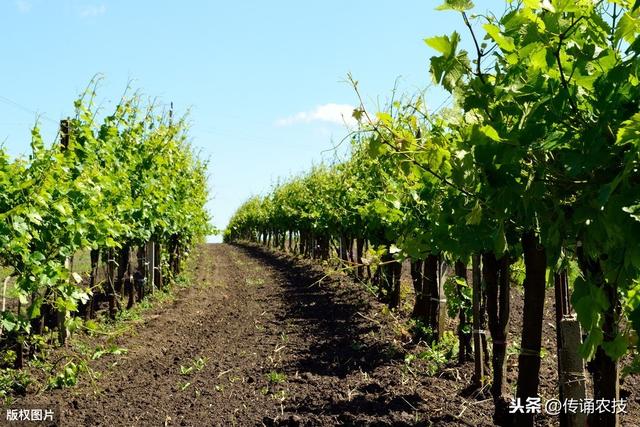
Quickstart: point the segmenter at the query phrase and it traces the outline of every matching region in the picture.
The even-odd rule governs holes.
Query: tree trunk
[[[341,260],[345,262],[349,262],[348,255],[348,240],[346,236],[347,235],[341,234],[340,237],[340,251],[339,255]]]
[[[115,319],[117,302],[116,303],[115,280],[115,268],[114,249],[108,249],[106,252],[107,256],[106,263],[106,292],[109,308],[109,316]]]
[[[389,263],[393,259],[390,253],[386,253],[381,256],[381,263],[376,270],[374,281],[374,285],[378,286],[378,298],[388,304],[390,303],[391,285],[390,272],[388,267]]]
[[[429,308],[429,318],[428,325],[433,332],[433,338],[436,342],[440,340],[444,333],[446,322],[446,300],[444,292],[444,287],[446,264],[442,261],[442,257],[439,253],[438,255],[428,255],[426,259],[424,270],[425,283],[424,285],[428,290],[428,294],[430,299]]]
[[[493,353],[492,357],[493,377],[491,391],[495,407],[493,420],[496,425],[503,426],[511,426],[511,421],[508,411],[508,400],[506,396],[506,362],[507,334],[510,310],[509,291],[509,262],[506,255],[498,260],[493,252],[483,254],[483,274],[487,296],[487,311],[489,319],[489,327],[493,343]]]
[[[601,345],[597,349],[592,364],[593,372],[594,400],[604,399],[610,402],[619,400],[619,369],[618,362],[610,358],[606,353]],[[604,312],[603,333],[603,343],[612,342],[617,335],[616,313],[619,303],[616,289],[609,283],[603,281],[603,287],[609,302],[609,308]],[[619,426],[619,416],[613,411],[606,411],[608,412],[595,413],[593,418],[596,425],[606,427],[615,427]]]
[[[603,336],[603,343],[609,343],[613,341],[619,332],[616,320],[619,316],[620,304],[615,283],[606,282],[599,260],[589,258],[584,252],[582,247],[578,246],[577,254],[580,267],[584,274],[586,280],[603,290],[609,303],[609,307],[603,312],[604,320],[602,328]],[[619,400],[619,369],[618,362],[610,358],[600,344],[597,349],[594,358],[590,364],[593,377],[594,400],[603,399],[610,402]],[[589,415],[589,424],[605,427],[619,427],[619,415],[613,411],[602,411]]]
[[[470,359],[472,355],[471,340],[471,328],[465,307],[461,305],[458,315],[459,315],[458,331],[459,347],[458,362],[461,364]],[[455,275],[467,282],[467,266],[464,261],[458,260],[455,264]],[[463,301],[462,286],[457,284],[456,289],[458,297],[461,302]]]
[[[559,395],[559,399],[562,403],[567,399],[582,400],[586,398],[586,380],[584,374],[584,361],[578,350],[582,343],[580,325],[575,316],[571,312],[569,296],[568,276],[566,271],[554,274],[554,279],[556,310],[556,325]],[[559,417],[560,427],[582,427],[586,425],[586,414],[580,411],[574,413],[561,410]]]
[[[364,250],[364,242],[365,244],[364,238],[357,238],[356,241],[356,261],[358,265],[356,271],[358,279],[364,279],[364,267],[362,258]]]
[[[526,231],[522,237],[522,244],[526,274],[524,282],[524,294],[523,317],[521,347],[518,363],[517,397],[526,402],[528,398],[538,397],[539,377],[541,359],[540,358],[546,282],[545,278],[546,272],[546,254],[537,237],[533,231]],[[534,426],[534,413],[525,413],[516,414],[517,426]]]
[[[161,255],[162,247],[160,243],[156,240],[154,240],[154,273],[153,271],[154,278],[154,282],[159,289],[163,289],[163,278],[161,262]]]
[[[145,290],[145,278],[147,277],[146,270],[147,266],[146,257],[145,245],[144,245],[138,246],[137,252],[137,267],[134,273],[134,282],[136,287],[137,293],[137,301],[140,302],[144,298]]]
[[[415,301],[412,314],[412,318],[419,320],[425,325],[427,325],[430,311],[430,298],[427,287],[425,285],[425,279],[424,272],[425,260],[411,260],[411,274],[415,295]]]
[[[122,296],[128,293],[126,288],[125,290],[125,284],[126,274],[129,267],[130,245],[123,245],[120,249],[118,254],[116,282],[116,291]]]
[[[394,260],[389,266],[390,277],[391,281],[391,297],[389,303],[389,308],[395,309],[399,308],[401,303],[401,269],[402,267],[400,263]]]
[[[331,237],[328,235],[326,235],[321,237],[321,245],[322,259],[327,261],[330,257],[330,247]]]
[[[481,272],[481,259],[480,255],[472,255],[472,278],[473,290],[472,299],[473,321],[474,359],[474,372],[473,383],[476,388],[481,388],[484,384],[488,371],[488,356],[486,334],[486,315],[484,297],[485,293],[482,285]]]
[[[169,261],[169,270],[173,278],[175,278],[177,274],[177,264],[178,264],[177,260],[178,258],[179,244],[178,235],[172,235],[170,241],[168,249]]]
[[[92,249],[90,252],[90,260],[91,268],[89,280],[89,286],[92,292],[92,296],[88,302],[87,319],[93,319],[98,308],[99,300],[99,294],[95,288],[97,282],[99,269],[99,265],[100,249]]]

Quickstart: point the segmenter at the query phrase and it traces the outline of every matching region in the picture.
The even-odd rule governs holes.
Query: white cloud
[[[32,7],[32,5],[30,1],[26,0],[17,0],[15,3],[17,8],[19,12],[23,13],[27,13],[31,11]]]
[[[289,126],[298,123],[302,123],[321,122],[337,124],[345,124],[349,126],[355,126],[357,122],[352,115],[354,109],[353,105],[329,103],[328,104],[318,105],[314,110],[300,112],[284,118],[278,119],[275,123],[276,126]]]
[[[102,15],[106,13],[107,9],[106,5],[102,4],[100,5],[88,5],[83,7],[80,11],[80,16],[83,17],[94,17]]]

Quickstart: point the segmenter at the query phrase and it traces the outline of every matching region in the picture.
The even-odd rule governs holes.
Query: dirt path
[[[408,423],[415,420],[411,407],[417,396],[399,396],[388,405],[380,406],[387,398],[386,388],[370,378],[368,372],[376,366],[382,366],[396,355],[396,351],[378,338],[376,320],[367,319],[368,303],[361,301],[364,292],[350,292],[349,287],[335,286],[330,283],[314,284],[322,275],[316,268],[264,253],[257,249],[217,244],[202,247],[196,273],[197,286],[182,292],[171,306],[146,316],[146,324],[137,330],[136,334],[121,338],[117,344],[128,349],[126,356],[110,356],[95,362],[94,368],[105,371],[96,382],[23,399],[16,404],[59,405],[63,426],[100,425],[104,426],[189,425],[334,425],[340,422],[364,421],[387,416],[394,409]],[[204,359],[204,366],[185,375],[180,372],[195,364],[198,358]]]
[[[199,249],[193,286],[180,292],[173,303],[147,313],[135,333],[120,337],[116,344],[129,350],[125,356],[108,356],[91,363],[92,367],[104,374],[92,384],[85,381],[76,387],[22,398],[14,405],[58,406],[63,426],[260,426],[264,425],[315,426],[351,425],[362,426],[491,426],[492,404],[489,398],[464,398],[462,391],[469,383],[473,370],[472,362],[458,367],[454,360],[432,375],[424,374],[428,369],[417,360],[405,363],[406,351],[415,351],[406,330],[363,287],[340,275],[327,279],[315,264],[253,248],[214,244]],[[543,361],[541,393],[548,398],[556,394],[556,360],[547,356]],[[552,302],[545,313],[545,347],[554,346]],[[638,399],[635,393],[630,398],[631,414],[623,418],[623,425],[636,425]],[[513,319],[521,318],[522,296],[512,292]],[[514,388],[517,371],[514,355],[508,365],[508,383]],[[557,426],[557,418],[541,416],[535,425]],[[626,390],[640,389],[634,378],[627,381]],[[512,334],[518,334],[519,323],[511,324]]]

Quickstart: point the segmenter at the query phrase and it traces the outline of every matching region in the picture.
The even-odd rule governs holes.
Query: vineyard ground
[[[94,383],[83,381],[78,387],[31,395],[16,400],[14,407],[29,405],[44,407],[58,405],[64,426],[229,425],[440,425],[491,426],[492,402],[486,398],[473,399],[460,396],[474,369],[471,362],[459,367],[451,363],[434,376],[420,375],[422,365],[405,363],[406,351],[414,351],[401,321],[389,313],[362,287],[339,273],[328,277],[314,264],[254,247],[211,244],[199,249],[193,273],[194,286],[180,291],[171,304],[148,312],[135,332],[121,336],[116,343],[128,350],[126,355],[105,357],[91,363],[92,368],[103,373]],[[637,378],[631,378],[623,388],[630,396],[629,414],[623,418],[623,425],[639,425]],[[543,360],[541,393],[548,396],[555,395],[555,357],[547,356]],[[552,300],[550,296],[545,316],[544,345],[550,347],[555,342]],[[511,334],[518,332],[522,306],[522,296],[514,291]],[[514,384],[517,356],[511,356],[509,366],[509,381]],[[539,425],[555,425],[555,418],[541,417]]]

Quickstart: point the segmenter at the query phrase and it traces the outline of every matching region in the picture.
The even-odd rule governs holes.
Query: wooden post
[[[58,337],[60,345],[65,345],[68,334],[68,331],[66,326],[67,310],[63,308],[57,311],[57,317]],[[70,257],[65,258],[65,269],[71,272],[71,266],[72,262]]]
[[[554,274],[556,314],[557,353],[558,367],[559,397],[560,401],[567,399],[574,399],[578,401],[586,398],[586,380],[584,374],[584,361],[578,351],[581,344],[581,328],[576,316],[572,312],[569,296],[568,276],[566,271]],[[580,412],[572,413],[561,411],[559,417],[561,427],[579,427],[587,425],[586,414]]]
[[[93,294],[89,302],[88,312],[87,319],[93,319],[98,308],[98,299],[95,293],[94,287],[96,286],[98,274],[100,251],[99,249],[92,249],[90,252],[90,258],[91,270],[89,282],[90,289],[92,290]]]
[[[65,323],[67,315],[67,310],[63,308],[58,310],[57,313],[56,321],[58,329],[58,338],[61,345],[65,345],[68,332]],[[60,149],[63,153],[68,150],[70,138],[70,123],[69,119],[60,120]],[[65,269],[70,271],[71,261],[68,256],[65,260]]]
[[[154,266],[153,273],[155,286],[159,289],[163,289],[163,281],[161,267],[161,245],[155,238],[153,243],[154,243],[153,247],[154,253]]]
[[[427,290],[429,309],[428,326],[433,330],[433,339],[437,342],[441,339],[444,333],[446,320],[446,298],[444,292],[444,283],[447,278],[447,266],[443,259],[441,254],[429,254],[426,259],[424,270]]]
[[[459,364],[463,364],[466,360],[471,358],[472,353],[471,344],[471,334],[468,330],[470,325],[467,316],[466,310],[462,305],[458,312],[459,321],[457,330],[459,342],[459,349],[458,360]],[[454,266],[455,274],[458,278],[463,279],[466,284],[467,281],[467,262],[462,260],[457,260]],[[456,285],[456,292],[458,297],[462,301],[462,286],[458,282]]]
[[[146,261],[147,268],[145,272],[147,279],[150,284],[150,292],[153,294],[155,290],[155,284],[156,286],[154,274],[155,268],[154,264],[155,260],[154,246],[154,242],[155,241],[151,240],[146,243],[146,257],[147,263]]]
[[[137,301],[140,302],[144,298],[145,284],[147,280],[147,265],[146,250],[145,245],[140,245],[137,249],[137,268],[134,274],[134,279],[138,295],[137,296]]]
[[[484,385],[486,377],[485,372],[483,339],[486,341],[485,325],[483,323],[484,316],[481,312],[482,293],[483,293],[481,278],[481,260],[480,255],[474,254],[472,257],[472,306],[473,314],[472,318],[473,326],[473,330],[474,362],[475,368],[473,380],[475,386],[479,388]]]

